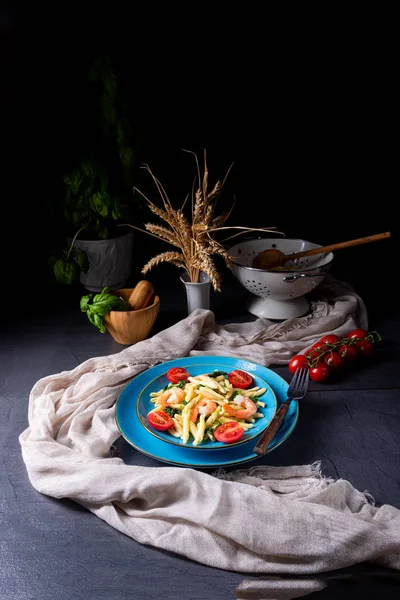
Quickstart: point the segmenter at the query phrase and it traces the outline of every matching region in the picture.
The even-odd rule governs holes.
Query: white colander
[[[297,239],[258,238],[241,242],[229,248],[233,273],[240,283],[251,293],[247,303],[247,310],[256,316],[276,320],[283,320],[288,318],[301,316],[310,311],[310,303],[305,296],[319,285],[324,279],[330,268],[334,255],[330,252],[292,260],[285,265],[285,270],[274,271],[255,268],[251,266],[255,257],[264,250],[271,248],[276,248],[286,254],[302,251],[322,246],[305,240]]]

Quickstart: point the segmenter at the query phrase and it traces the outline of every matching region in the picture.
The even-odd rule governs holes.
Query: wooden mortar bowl
[[[154,296],[150,305],[142,309],[127,311],[111,311],[104,316],[104,322],[109,332],[117,343],[125,345],[131,345],[143,340],[148,337],[157,318],[160,306],[160,301],[158,296]],[[125,288],[116,290],[112,293],[117,296],[121,296],[127,302],[134,288]]]

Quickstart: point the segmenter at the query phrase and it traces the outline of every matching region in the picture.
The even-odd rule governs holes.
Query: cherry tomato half
[[[170,382],[174,384],[176,384],[183,380],[187,382],[189,375],[188,371],[184,368],[180,367],[175,367],[170,369],[169,369],[167,373],[167,377]]]
[[[322,363],[320,363],[315,367],[310,369],[310,377],[313,381],[318,382],[323,382],[327,380],[330,374],[330,372],[329,368],[326,364]]]
[[[238,441],[242,437],[244,433],[244,429],[237,422],[233,421],[228,421],[218,426],[214,431],[214,437],[219,441],[225,443],[232,443]]]
[[[228,374],[228,379],[231,384],[235,387],[240,389],[244,389],[249,387],[253,383],[253,379],[251,375],[243,371],[239,370],[234,370]]]
[[[349,362],[353,361],[357,359],[359,355],[359,350],[354,346],[349,346],[345,344],[341,346],[340,346],[338,351],[340,355],[344,358],[345,362]]]
[[[308,362],[306,356],[304,355],[298,354],[300,355],[295,355],[290,361],[288,366],[289,370],[292,374],[294,374],[298,368],[302,368],[303,367],[307,368],[308,366]]]
[[[156,412],[152,412],[148,414],[148,421],[151,426],[155,429],[159,431],[165,431],[169,429],[174,426],[174,422],[171,416],[166,413],[162,411],[158,411]]]
[[[363,339],[363,338],[367,337],[368,333],[365,329],[359,328],[352,330],[348,335],[347,337],[351,339],[354,338],[359,338]]]

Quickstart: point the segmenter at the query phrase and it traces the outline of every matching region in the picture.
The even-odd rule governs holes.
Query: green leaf
[[[100,300],[104,298],[107,294],[111,294],[111,287],[109,286],[105,286],[100,293],[95,296],[94,301]]]
[[[86,210],[87,210],[88,204],[88,198],[84,196],[78,196],[80,197],[74,199],[75,203],[75,210],[80,212],[81,213]]]
[[[121,310],[129,310],[129,305],[121,298],[111,294],[104,297],[99,301],[94,298],[91,307],[91,311],[95,314],[103,316],[112,310],[120,311]]]
[[[64,259],[60,259],[54,264],[53,271],[56,279],[59,283],[71,285],[72,284],[79,279],[80,273],[80,268],[74,260],[69,259],[68,261]]]
[[[99,330],[101,333],[105,333],[107,330],[105,325],[103,321],[98,315],[94,315],[94,321],[95,325]]]
[[[72,214],[72,222],[75,226],[79,227],[80,226],[82,222],[82,218],[80,213],[76,211],[75,210]]]
[[[69,206],[73,205],[75,201],[76,196],[73,193],[71,188],[68,188],[65,195],[65,204]]]
[[[86,312],[91,323],[95,326],[103,333],[107,331],[102,318],[112,310],[129,310],[130,306],[122,297],[113,295],[109,286],[105,286],[101,292],[95,295],[89,294],[82,297],[80,301],[80,307],[82,312]]]
[[[93,194],[94,190],[94,185],[92,182],[83,192],[83,195],[80,197],[85,199],[85,200]]]
[[[89,309],[89,305],[93,297],[93,293],[90,293],[90,294],[83,296],[82,297],[80,301],[80,310],[83,312],[87,312]]]
[[[93,304],[94,304],[106,301],[109,303],[113,310],[118,310],[118,306],[122,306],[128,309],[129,305],[121,296],[117,296],[111,292],[111,288],[109,286],[105,286],[102,291],[98,294],[94,296],[93,300]]]
[[[97,235],[99,238],[100,239],[108,239],[108,228],[104,226],[103,227],[99,227],[97,231]]]
[[[71,177],[71,189],[73,194],[77,194],[81,184],[83,180],[83,176],[79,170],[75,170]]]
[[[163,409],[165,413],[172,417],[174,417],[176,413],[180,412],[178,411],[180,410],[174,409],[171,407],[167,407]]]
[[[101,100],[101,109],[104,117],[110,124],[114,124],[116,120],[116,115],[115,108],[113,104],[112,100],[109,95],[104,91]]]
[[[127,218],[127,214],[124,209],[125,207],[118,198],[114,198],[113,203],[112,215],[113,219],[117,220],[123,218],[125,215]]]
[[[128,166],[130,166],[133,162],[133,156],[132,149],[128,147],[124,146],[122,148],[121,146],[119,153],[120,159],[123,165],[127,167]]]
[[[101,301],[99,302],[93,303],[90,308],[91,312],[98,315],[103,316],[109,313],[111,309],[112,308],[108,305],[107,301]]]
[[[94,303],[102,302],[110,293],[110,289],[109,286],[105,286],[102,291],[94,296],[93,300],[93,304]]]
[[[117,91],[116,79],[115,75],[111,69],[106,69],[102,74],[102,80],[104,87],[111,99],[114,99]]]
[[[89,179],[93,180],[96,176],[96,172],[93,166],[90,162],[86,161],[82,163],[81,167],[83,172]]]
[[[106,332],[106,328],[100,316],[91,312],[91,310],[87,310],[87,315],[89,320],[101,333],[105,333]]]
[[[214,378],[215,378],[222,375],[225,377],[227,377],[228,373],[223,371],[217,370],[217,369],[213,371],[214,372],[208,374],[209,377]]]
[[[107,197],[105,197],[99,192],[97,192],[92,195],[90,202],[90,205],[93,211],[98,213],[100,216],[105,217],[108,215]]]
[[[74,248],[74,253],[75,259],[77,263],[81,270],[82,271],[86,273],[89,269],[90,264],[87,256],[85,252],[82,250],[78,248]]]
[[[127,145],[131,135],[131,128],[129,124],[126,119],[122,119],[124,120],[119,120],[117,124],[117,129],[116,133],[118,145],[121,146],[125,146]]]

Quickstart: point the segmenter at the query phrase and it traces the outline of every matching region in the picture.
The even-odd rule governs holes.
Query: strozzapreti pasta
[[[172,419],[173,423],[166,433],[182,440],[182,443],[196,446],[207,440],[216,441],[216,439],[229,442],[217,435],[224,423],[232,423],[239,432],[239,437],[246,431],[254,427],[255,420],[265,418],[263,413],[258,410],[266,405],[261,398],[266,391],[265,387],[255,386],[247,389],[237,388],[230,382],[227,373],[218,371],[212,373],[188,376],[186,380],[180,381],[176,384],[170,383],[162,389],[150,394],[154,407],[149,414],[157,412],[167,413]]]

